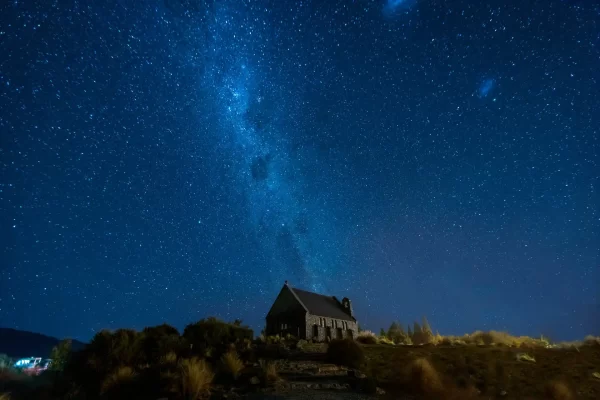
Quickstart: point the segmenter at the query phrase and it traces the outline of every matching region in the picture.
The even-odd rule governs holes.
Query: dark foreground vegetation
[[[377,335],[363,330],[355,340],[334,340],[327,343],[314,343],[289,337],[254,337],[253,332],[239,321],[229,323],[209,318],[187,326],[182,334],[168,324],[147,328],[140,332],[126,329],[98,332],[86,347],[78,351],[71,351],[69,340],[62,342],[53,349],[51,369],[38,376],[28,376],[14,369],[7,357],[0,357],[0,400],[42,399],[55,400],[153,399],[258,398],[265,394],[277,395],[284,399],[292,393],[304,392],[315,400],[323,393],[335,392],[339,399],[360,393],[367,398],[408,399],[520,399],[543,400],[600,399],[600,338],[590,337],[581,342],[553,344],[544,338],[515,337],[501,332],[477,332],[459,337],[442,336],[432,332],[426,320],[406,330],[397,323]]]

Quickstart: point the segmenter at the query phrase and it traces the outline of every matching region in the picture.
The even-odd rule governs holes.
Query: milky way
[[[530,5],[519,0],[378,1],[173,0],[142,2],[136,0],[78,1],[0,3],[0,325],[87,340],[100,328],[144,327],[165,322],[180,328],[203,317],[241,318],[259,332],[272,301],[286,279],[298,287],[351,299],[362,326],[377,331],[395,319],[407,323],[426,315],[436,331],[453,334],[492,329],[571,340],[598,331],[600,282],[599,145],[599,88],[598,3],[551,0]]]
[[[220,156],[230,161],[234,180],[225,184],[232,185],[243,199],[242,212],[247,219],[250,234],[254,237],[262,251],[269,255],[261,267],[267,270],[273,282],[280,283],[287,279],[314,290],[323,290],[325,286],[320,278],[324,274],[336,274],[336,263],[328,254],[336,248],[336,237],[327,235],[333,231],[329,225],[331,207],[322,207],[312,198],[314,191],[306,181],[297,159],[301,157],[300,153],[292,154],[290,138],[295,128],[289,122],[299,118],[291,109],[289,102],[295,100],[281,95],[287,86],[277,74],[266,70],[269,52],[260,45],[269,31],[260,28],[267,20],[268,16],[260,12],[253,13],[254,21],[239,10],[239,5],[228,3],[215,7],[214,22],[208,29],[216,34],[207,51],[208,68],[202,80],[202,86],[210,88],[216,102],[218,131],[222,136]]]

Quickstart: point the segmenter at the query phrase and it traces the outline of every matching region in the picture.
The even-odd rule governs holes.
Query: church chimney
[[[345,296],[342,300],[342,304],[345,310],[348,315],[354,318],[352,306],[351,301],[346,297]]]

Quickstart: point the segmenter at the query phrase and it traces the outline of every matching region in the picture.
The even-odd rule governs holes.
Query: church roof
[[[348,314],[344,309],[341,303],[333,296],[328,296],[307,291],[300,289],[294,288],[287,284],[288,289],[295,295],[298,300],[309,313],[316,316],[332,318],[350,321],[355,321],[355,319]]]

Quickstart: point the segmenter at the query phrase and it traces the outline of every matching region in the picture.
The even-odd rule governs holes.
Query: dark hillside
[[[7,354],[10,358],[31,357],[33,356],[46,358],[50,356],[52,348],[60,342],[60,339],[48,336],[42,334],[8,328],[0,328],[0,354]],[[72,345],[73,350],[80,350],[85,344],[77,340],[73,340]]]

